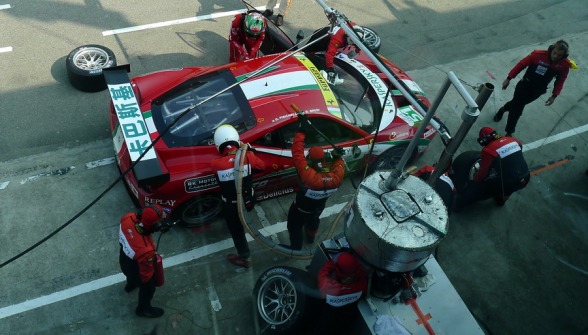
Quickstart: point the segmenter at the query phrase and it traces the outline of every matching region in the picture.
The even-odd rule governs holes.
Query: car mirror
[[[296,36],[296,44],[299,44],[300,41],[304,39],[304,34],[303,30],[299,30]]]
[[[352,146],[352,154],[355,159],[361,155],[361,150],[357,144],[355,142]]]

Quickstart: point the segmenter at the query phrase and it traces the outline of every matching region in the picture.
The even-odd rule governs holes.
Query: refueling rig
[[[448,232],[448,210],[433,186],[442,173],[450,167],[453,156],[480,113],[494,88],[489,83],[479,86],[477,99],[473,99],[453,72],[449,72],[439,92],[428,109],[404,86],[370,49],[364,46],[348,25],[348,18],[329,7],[321,0],[316,0],[323,8],[333,27],[338,25],[378,67],[423,117],[423,121],[396,167],[392,170],[376,171],[362,180],[353,198],[338,215],[331,227],[343,223],[343,233],[322,241],[314,251],[294,251],[274,243],[250,227],[242,199],[238,203],[242,221],[247,231],[259,242],[273,251],[289,257],[311,260],[305,270],[284,266],[271,267],[259,277],[253,293],[259,318],[259,328],[261,334],[301,334],[300,328],[312,312],[312,304],[321,303],[316,283],[319,268],[340,251],[351,251],[360,258],[369,275],[367,296],[359,301],[358,310],[364,323],[353,330],[353,334],[375,334],[374,325],[378,317],[387,316],[411,334],[484,334],[433,256],[434,251]],[[425,181],[404,171],[419,138],[430,124],[439,132],[445,147],[431,176]],[[433,117],[450,86],[455,88],[466,104],[461,116],[462,123],[453,137],[444,125]],[[239,175],[236,179],[238,191],[243,172],[242,163],[247,147],[243,145],[237,156],[235,167]]]

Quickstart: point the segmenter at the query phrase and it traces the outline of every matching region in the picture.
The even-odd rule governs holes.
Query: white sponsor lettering
[[[333,189],[323,190],[316,190],[308,189],[306,193],[305,194],[306,197],[317,200],[328,198],[330,195],[337,191],[337,188]]]
[[[220,182],[235,180],[235,172],[234,168],[228,168],[230,169],[220,170],[217,173]],[[249,175],[251,170],[251,168],[250,164],[247,164],[243,166],[244,171],[243,172],[243,177],[245,177]]]
[[[271,192],[266,193],[262,196],[257,199],[259,200],[263,200],[287,194],[294,192],[294,189],[292,188],[285,188],[287,189],[283,189]]]
[[[497,149],[496,151],[499,155],[502,158],[506,157],[516,152],[521,151],[521,147],[515,142],[511,142]]]
[[[131,247],[127,239],[122,230],[122,227],[119,227],[119,242],[122,246],[122,249],[125,254],[126,255],[130,258],[133,259],[135,254],[135,252]],[[132,234],[132,231],[129,232]]]
[[[538,74],[542,76],[544,76],[547,71],[547,67],[539,65],[538,65],[535,71],[537,75]]]
[[[360,290],[360,292],[339,296],[334,296],[327,294],[326,296],[326,300],[327,304],[328,304],[335,307],[339,307],[358,301],[361,296],[362,292]]]
[[[130,82],[125,84],[108,85],[113,105],[115,111],[126,143],[130,158],[134,162],[141,156],[152,143],[151,138],[141,111]],[[153,148],[151,147],[142,160],[156,159],[157,157]]]
[[[171,200],[157,199],[146,197],[144,199],[145,204],[146,203],[155,204],[173,207],[176,201],[177,200]]]

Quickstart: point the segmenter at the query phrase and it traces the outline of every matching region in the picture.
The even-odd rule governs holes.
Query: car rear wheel
[[[264,272],[257,281],[253,291],[256,309],[260,320],[261,330],[261,334],[292,334],[296,332],[305,325],[304,319],[312,314],[313,298],[308,295],[310,291],[308,273],[302,270],[286,266],[278,266],[269,269]]]
[[[192,198],[182,205],[177,215],[180,220],[181,220],[179,224],[190,228],[200,227],[208,223],[216,217],[221,212],[222,202],[218,196],[210,195],[203,195]]]
[[[101,91],[107,88],[102,71],[105,68],[116,66],[116,58],[113,52],[105,46],[89,44],[81,46],[71,51],[66,59],[66,67],[69,80],[73,87],[79,90],[87,92],[96,92]]]

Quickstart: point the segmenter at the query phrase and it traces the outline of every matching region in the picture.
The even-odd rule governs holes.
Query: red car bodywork
[[[321,56],[306,56],[301,52],[272,64],[281,54],[264,56],[253,60],[214,67],[196,67],[167,70],[136,77],[130,81],[152,141],[157,139],[172,122],[162,116],[173,104],[186,103],[186,109],[207,97],[187,98],[174,92],[187,91],[204,80],[199,79],[218,74],[230,81],[235,80],[234,87],[229,91],[236,100],[231,106],[240,106],[236,112],[227,107],[222,94],[206,103],[208,109],[199,111],[215,118],[214,124],[205,124],[196,113],[185,116],[159,140],[153,144],[162,173],[157,177],[139,182],[132,168],[124,178],[130,192],[140,206],[156,203],[169,208],[186,223],[194,225],[209,222],[218,212],[218,188],[210,167],[210,160],[219,154],[212,141],[213,130],[223,121],[216,120],[224,114],[240,113],[244,114],[244,127],[238,128],[242,141],[251,144],[266,164],[266,170],[255,178],[256,198],[262,200],[294,192],[297,186],[297,179],[292,160],[288,139],[298,125],[297,115],[290,105],[295,104],[308,115],[310,121],[329,137],[329,141],[319,135],[306,143],[308,148],[314,144],[322,145],[325,150],[331,149],[330,141],[345,148],[345,161],[352,170],[357,170],[374,161],[388,149],[404,147],[416,131],[422,118],[401,94],[393,88],[388,92],[389,82],[362,52],[353,59],[347,58],[343,52],[336,61],[338,72],[345,81],[340,87],[330,87],[321,75],[316,64]],[[118,166],[121,172],[127,171],[132,164],[116,112],[111,102],[110,120]],[[428,106],[429,101],[407,74],[390,62],[386,61],[389,68]],[[418,154],[424,152],[436,132],[430,125],[419,143]],[[199,137],[199,143],[179,143],[191,137],[172,137],[173,131],[184,134],[194,129]],[[369,158],[367,154],[373,140],[378,119],[381,124],[372,154]],[[378,113],[378,104],[388,97],[387,107]],[[269,64],[265,72],[243,80]],[[182,123],[185,118],[192,121]]]

